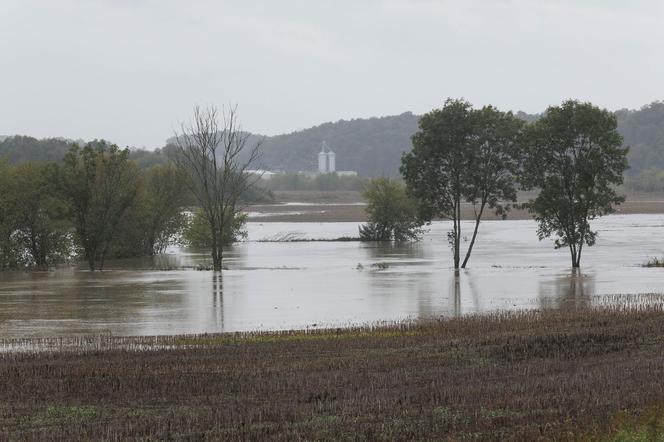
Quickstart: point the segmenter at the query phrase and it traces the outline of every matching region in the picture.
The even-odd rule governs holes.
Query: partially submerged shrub
[[[363,194],[367,201],[366,211],[368,216],[368,223],[359,227],[360,238],[365,241],[409,241],[419,239],[422,232],[421,225],[418,215],[417,201],[407,194],[405,185],[393,179],[382,177],[372,179]]]
[[[182,240],[183,244],[195,248],[207,248],[211,247],[212,241],[212,235],[210,227],[202,212],[202,209],[197,209],[191,216],[185,229]],[[247,218],[247,214],[238,212],[234,217],[230,226],[224,232],[223,243],[228,245],[247,237],[247,233],[244,229]]]
[[[664,258],[652,257],[646,263],[641,266],[645,267],[664,267]]]

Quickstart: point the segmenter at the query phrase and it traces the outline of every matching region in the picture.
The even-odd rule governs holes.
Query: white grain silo
[[[335,154],[333,151],[329,150],[327,154],[328,165],[328,169],[327,172],[330,173],[334,173],[336,169],[335,158]]]
[[[318,169],[319,173],[326,173],[327,167],[327,153],[323,151],[321,151],[318,155]]]
[[[318,155],[318,169],[319,173],[330,173],[335,172],[336,166],[335,153],[329,149],[329,147],[324,140],[321,147],[321,151]]]

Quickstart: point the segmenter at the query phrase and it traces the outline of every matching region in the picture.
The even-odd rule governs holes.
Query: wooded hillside
[[[263,158],[261,166],[267,169],[291,172],[317,170],[317,156],[322,142],[326,141],[336,155],[336,170],[354,170],[364,176],[397,176],[402,153],[411,150],[410,137],[417,131],[419,116],[408,112],[399,115],[376,118],[345,120],[325,123],[311,128],[287,134],[265,137]],[[635,176],[648,169],[664,169],[664,101],[656,101],[637,110],[620,110],[616,112],[619,132],[623,135],[626,146],[630,146],[628,175]],[[38,140],[32,137],[14,136],[0,141],[0,157],[6,157],[12,164],[29,160],[46,161],[58,161],[62,159],[71,141],[55,138]],[[169,146],[154,152],[133,149],[131,157],[143,167],[164,162]],[[540,115],[517,112],[517,116],[527,121],[534,121]]]

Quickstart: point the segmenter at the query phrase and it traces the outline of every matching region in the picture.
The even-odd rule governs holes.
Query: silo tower
[[[335,172],[336,168],[336,163],[335,154],[329,147],[325,141],[323,141],[320,152],[318,155],[318,169],[319,173],[330,173]]]
[[[327,154],[325,151],[325,144],[323,141],[323,147],[321,151],[318,155],[318,169],[319,173],[326,173],[327,171]]]
[[[329,150],[327,154],[328,158],[328,173],[334,173],[336,169],[335,154],[333,151]]]

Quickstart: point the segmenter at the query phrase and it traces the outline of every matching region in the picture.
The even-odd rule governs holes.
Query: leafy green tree
[[[475,111],[467,101],[448,99],[443,107],[427,113],[420,119],[419,130],[412,138],[413,150],[403,155],[401,171],[410,193],[419,200],[422,220],[431,221],[434,217],[452,220],[452,229],[448,234],[448,240],[452,249],[454,268],[465,267],[470,257],[482,216],[487,207],[504,216],[507,206],[503,206],[503,201],[516,201],[514,175],[518,165],[519,154],[517,141],[522,122],[510,113],[503,113],[490,106]],[[461,264],[462,214],[462,205],[467,203],[473,208],[475,224],[473,236]]]
[[[10,164],[19,164],[23,162],[33,161],[42,162],[61,162],[66,153],[71,146],[72,142],[64,139],[56,138],[37,139],[29,136],[18,136],[12,136],[0,141],[0,157],[6,157]]]
[[[411,194],[421,201],[423,218],[427,220],[437,217],[451,220],[454,228],[448,234],[448,240],[452,248],[454,268],[460,267],[461,218],[461,207],[467,187],[464,178],[472,166],[470,153],[474,139],[474,131],[471,104],[466,101],[447,99],[443,108],[434,110],[421,117],[419,124],[420,129],[412,138],[413,149],[402,156],[401,172]]]
[[[540,240],[555,235],[555,248],[569,247],[573,269],[579,267],[584,245],[592,246],[596,241],[596,232],[591,229],[589,221],[597,217],[614,212],[613,206],[621,203],[625,199],[616,193],[615,187],[623,182],[623,173],[627,167],[626,157],[628,149],[622,147],[622,138],[618,132],[616,119],[614,115],[591,104],[572,100],[564,102],[561,106],[549,107],[544,117],[526,127],[524,138],[525,156],[523,167],[522,182],[525,189],[539,188],[539,195],[525,204],[538,222],[538,235]]]
[[[13,196],[15,200],[14,208],[16,220],[14,236],[19,245],[27,265],[39,268],[47,268],[55,264],[66,261],[71,257],[73,249],[71,234],[71,225],[67,218],[67,207],[57,191],[57,169],[55,165],[39,163],[27,162],[13,168],[13,181],[14,187]]]
[[[117,228],[126,212],[133,204],[137,194],[139,183],[139,174],[135,165],[128,160],[129,149],[121,150],[115,145],[102,141],[87,143],[82,149],[74,145],[67,154],[61,172],[61,192],[70,205],[77,237],[91,271],[103,269],[105,259],[117,234]]]
[[[509,112],[502,112],[490,105],[474,111],[474,136],[468,153],[470,157],[470,167],[465,176],[464,194],[466,201],[473,205],[474,227],[472,236],[461,267],[465,268],[469,259],[476,240],[480,223],[484,213],[487,208],[504,219],[510,209],[509,202],[516,202],[516,177],[519,171],[521,152],[518,141],[524,122]]]
[[[360,227],[360,238],[366,240],[389,241],[389,240],[402,241],[414,240],[418,239],[421,233],[421,223],[418,218],[418,208],[417,201],[407,194],[405,185],[393,179],[382,177],[371,180],[363,194],[367,202],[366,210],[368,218],[368,223]]]
[[[144,256],[157,254],[163,252],[167,246],[175,242],[187,224],[187,217],[184,211],[190,197],[188,192],[185,172],[172,164],[155,165],[143,172],[141,176],[140,183],[134,202],[123,218],[119,227],[117,240],[112,255],[116,257]]]
[[[0,159],[0,200],[0,271],[17,267],[19,257],[18,246],[13,234],[18,223],[16,202],[15,195],[16,186],[12,178],[11,168],[4,159]]]
[[[625,188],[632,191],[645,192],[660,192],[664,191],[664,170],[654,166],[646,169],[637,175],[635,176],[625,176]]]

